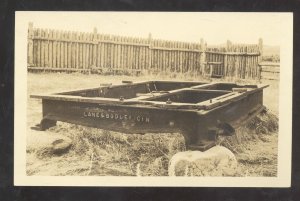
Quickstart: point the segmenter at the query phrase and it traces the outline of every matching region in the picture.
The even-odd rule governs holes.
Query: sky
[[[262,37],[264,45],[279,46],[284,39],[285,31],[283,28],[288,13],[224,13],[190,12],[29,12],[26,16],[28,21],[33,22],[33,26],[37,28],[45,28],[72,31],[92,32],[95,27],[99,33],[127,36],[148,37],[149,33],[152,33],[152,38],[169,40],[173,40],[191,42],[200,42],[202,37],[209,45],[215,45],[222,44],[229,40],[235,43],[239,43],[258,44],[258,39]]]

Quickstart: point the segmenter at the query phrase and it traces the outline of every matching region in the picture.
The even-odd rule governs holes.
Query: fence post
[[[93,51],[92,56],[93,60],[92,61],[92,65],[89,70],[91,71],[93,69],[90,69],[96,67],[96,63],[97,55],[96,53],[97,49],[97,28],[94,28],[93,33],[93,40],[92,38],[93,44]]]
[[[257,65],[258,71],[257,79],[260,80],[261,78],[261,72],[262,70],[260,64],[262,62],[263,48],[263,39],[261,38],[259,38],[259,45],[258,43],[259,49],[259,54],[258,61]]]
[[[33,23],[31,22],[29,22],[28,29],[28,56],[27,65],[28,67],[33,66],[34,66],[33,59]]]
[[[200,63],[201,73],[203,76],[205,71],[206,57],[206,50],[207,44],[205,43],[204,42],[203,38],[201,38],[200,43],[200,48],[201,52],[200,57]]]
[[[224,59],[224,61],[223,66],[224,64],[224,69],[223,76],[226,77],[227,76],[228,66],[228,54],[227,53],[229,52],[229,48],[231,43],[229,40],[227,40],[225,52]]]

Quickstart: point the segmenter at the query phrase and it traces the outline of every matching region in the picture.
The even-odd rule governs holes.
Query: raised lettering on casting
[[[83,114],[84,117],[100,118],[104,119],[121,120],[121,121],[132,120],[139,122],[143,122],[148,123],[150,122],[150,118],[146,116],[138,115],[136,116],[128,114],[123,114],[108,112],[102,112],[88,111],[84,111]]]

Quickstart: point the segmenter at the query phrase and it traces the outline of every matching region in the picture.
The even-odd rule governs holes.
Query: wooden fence
[[[258,65],[261,67],[261,79],[270,80],[279,80],[280,74],[280,63],[268,62],[262,62]]]
[[[203,39],[199,40],[199,43],[190,43],[184,42],[153,39],[149,33],[148,38],[142,38],[128,37],[104,34],[99,34],[96,29],[91,33],[74,32],[33,28],[33,24],[29,22],[28,35],[28,70],[72,71],[103,72],[109,71],[114,72],[128,72],[133,73],[144,72],[159,73],[163,72],[170,73],[179,73],[183,74],[188,73],[195,76],[200,75],[202,76],[229,77],[245,79],[260,79],[260,68],[258,64],[261,60],[262,40],[259,40],[259,44],[251,45],[233,44],[228,40],[226,44],[219,46],[207,46]]]

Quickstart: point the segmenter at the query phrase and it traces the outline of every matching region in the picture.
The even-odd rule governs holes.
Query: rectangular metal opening
[[[60,95],[80,96],[83,97],[97,97],[110,98],[114,98],[118,99],[118,98],[122,97],[125,99],[129,99],[134,98],[138,96],[138,94],[145,94],[155,92],[165,92],[178,89],[191,87],[194,86],[205,84],[206,83],[196,82],[178,82],[160,81],[156,81],[154,82],[149,82],[133,84],[129,84],[109,86],[101,87],[92,89],[82,90],[70,92],[60,93]]]
[[[202,89],[219,90],[225,90],[232,91],[233,88],[257,88],[257,85],[240,85],[233,83],[217,83],[213,84],[210,84],[202,86],[193,87],[193,89]]]
[[[230,91],[226,92],[227,91],[208,91],[202,90],[204,91],[192,90],[185,90],[177,92],[170,94],[166,94],[158,97],[148,98],[147,101],[153,101],[164,102],[168,101],[180,103],[198,103],[215,98],[219,96],[230,93]]]

